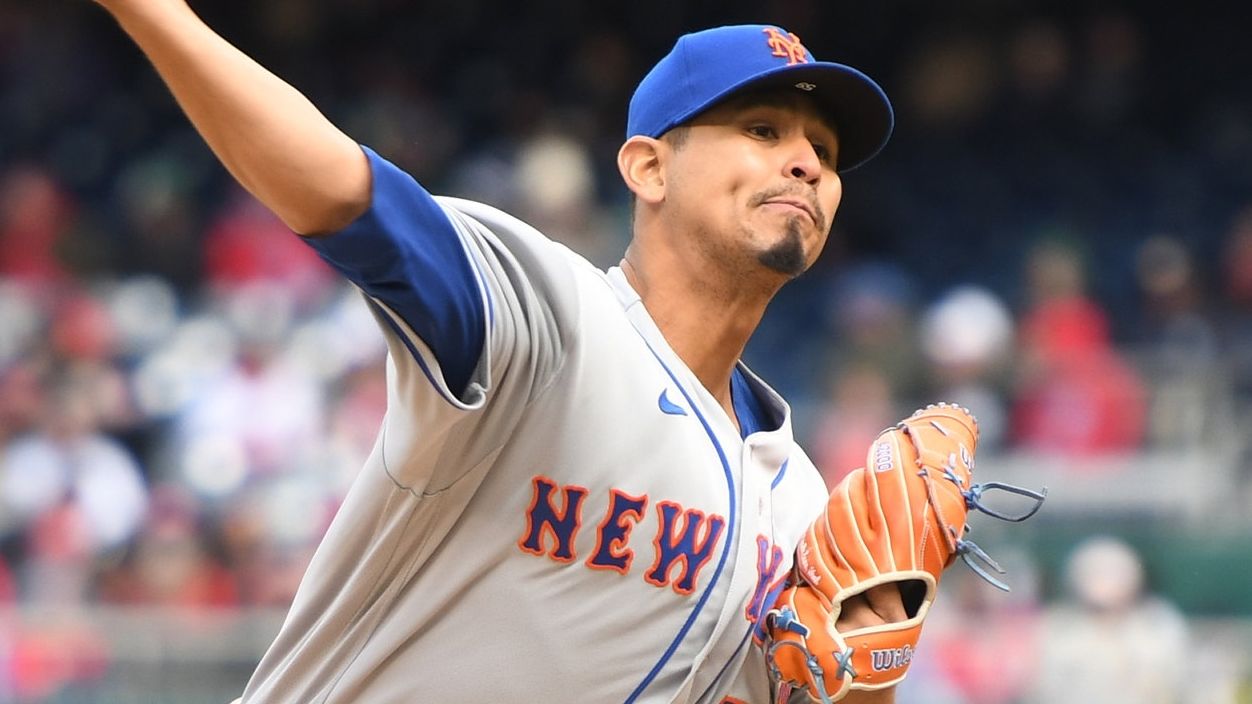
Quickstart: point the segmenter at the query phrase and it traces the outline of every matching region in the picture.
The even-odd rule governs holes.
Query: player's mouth
[[[805,215],[819,230],[824,226],[824,217],[819,216],[818,207],[807,199],[792,195],[774,195],[761,200],[761,206],[789,215]]]
[[[821,212],[821,205],[818,201],[818,194],[815,189],[806,189],[800,185],[794,184],[781,184],[755,193],[748,204],[793,218],[797,215],[804,215],[821,233],[826,231],[826,220],[825,213]]]

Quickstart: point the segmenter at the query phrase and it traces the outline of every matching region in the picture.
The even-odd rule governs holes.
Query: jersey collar
[[[684,383],[688,385],[690,391],[707,400],[709,405],[718,409],[718,416],[730,427],[730,422],[708,392],[672,349],[642,303],[640,295],[631,285],[621,267],[614,266],[608,269],[605,276],[635,329],[659,352],[666,356],[666,363],[682,370]],[[793,442],[791,414],[791,408],[781,396],[741,361],[737,364],[748,382],[760,399],[766,413],[781,420],[776,429],[752,434],[746,441],[769,464],[781,464],[789,456]]]

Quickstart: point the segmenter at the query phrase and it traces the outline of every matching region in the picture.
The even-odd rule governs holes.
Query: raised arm
[[[211,29],[181,0],[96,0],[111,13],[151,61],[181,107],[217,157],[241,185],[261,201],[297,233],[305,235],[325,234],[342,228],[370,207],[371,174],[367,159],[355,141],[338,129],[300,92],[244,54]]]

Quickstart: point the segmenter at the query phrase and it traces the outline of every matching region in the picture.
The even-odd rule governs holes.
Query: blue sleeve
[[[340,232],[324,237],[306,239],[322,258],[361,289],[396,312],[429,347],[442,370],[448,389],[458,394],[467,387],[485,345],[486,314],[475,269],[457,233],[445,212],[428,192],[409,175],[368,148],[363,147],[372,171],[372,202],[369,210]]]

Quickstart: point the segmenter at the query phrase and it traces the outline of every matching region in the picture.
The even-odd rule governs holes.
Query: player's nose
[[[815,146],[804,136],[796,136],[788,141],[787,158],[784,168],[784,172],[788,177],[801,180],[811,185],[815,185],[820,180],[822,173],[822,161]]]

